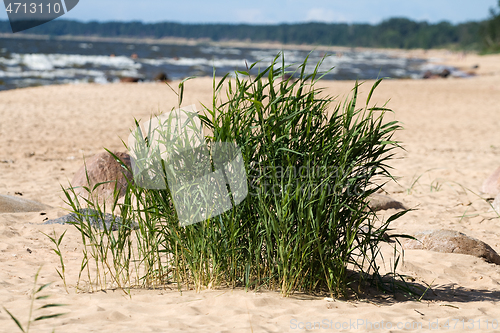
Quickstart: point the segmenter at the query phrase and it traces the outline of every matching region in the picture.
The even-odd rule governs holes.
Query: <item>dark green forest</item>
[[[480,26],[480,34],[482,43],[482,47],[483,51],[488,52],[500,52],[500,0],[498,0],[498,9],[490,9],[490,19],[484,22]]]
[[[228,24],[186,24],[167,22],[146,24],[141,22],[83,22],[67,20],[55,20],[27,31],[24,33],[56,36],[67,35],[112,37],[150,37],[154,38],[171,37],[190,38],[199,39],[203,38],[215,41],[232,40],[246,40],[256,42],[270,41],[291,44],[329,45],[355,47],[400,48],[421,48],[426,49],[442,47],[460,49],[470,49],[488,51],[500,51],[500,10],[491,9],[491,19],[481,22],[469,22],[458,24],[443,22],[433,24],[426,22],[418,22],[403,18],[393,18],[374,25],[367,24],[323,23],[309,23],[266,25]],[[0,21],[0,32],[12,32],[8,21]]]

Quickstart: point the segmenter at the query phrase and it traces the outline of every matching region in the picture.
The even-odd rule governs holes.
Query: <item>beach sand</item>
[[[296,332],[316,323],[315,331],[326,332],[405,331],[413,325],[449,331],[455,326],[454,331],[500,331],[500,266],[469,255],[440,253],[423,250],[406,250],[403,264],[399,264],[398,273],[413,277],[421,286],[429,285],[428,298],[420,301],[370,295],[360,300],[330,301],[321,296],[298,294],[283,299],[277,292],[233,290],[227,289],[179,292],[175,289],[155,290],[131,290],[131,298],[119,290],[88,292],[75,290],[82,257],[80,233],[73,227],[66,225],[40,225],[47,218],[51,219],[67,214],[60,185],[66,186],[83,162],[83,157],[103,151],[103,147],[113,150],[125,150],[121,140],[126,140],[135,118],[145,120],[152,114],[171,109],[177,102],[177,96],[163,83],[98,85],[94,84],[52,86],[0,91],[0,193],[38,201],[53,207],[42,212],[0,213],[0,303],[25,324],[35,274],[41,265],[39,284],[54,282],[45,291],[53,296],[46,301],[68,305],[58,309],[66,315],[32,324],[35,332],[110,332]],[[404,129],[395,135],[404,148],[391,163],[396,181],[384,186],[388,194],[413,210],[392,224],[395,233],[445,229],[456,230],[483,241],[500,252],[500,220],[490,210],[489,204],[477,196],[482,183],[500,164],[500,56],[461,55],[444,51],[430,51],[424,54],[441,62],[465,68],[479,65],[478,76],[465,79],[405,80],[385,80],[376,91],[372,101],[395,110],[386,118],[402,121]],[[212,81],[207,77],[186,82],[184,105],[211,104]],[[60,266],[59,259],[52,251],[53,245],[43,233],[61,234],[66,231],[61,247],[66,266],[68,294],[56,271]],[[355,84],[351,81],[324,82],[326,92],[343,100]],[[0,332],[16,332],[17,328],[4,310],[0,307]],[[373,82],[367,81],[360,87],[362,95],[366,96]],[[396,210],[381,211],[380,218],[386,218]],[[443,327],[449,320],[450,328]]]

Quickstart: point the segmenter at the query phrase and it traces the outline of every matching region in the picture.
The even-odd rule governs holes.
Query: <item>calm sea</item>
[[[49,39],[0,38],[0,90],[4,90],[32,86],[67,83],[94,82],[104,84],[118,81],[122,77],[131,77],[151,82],[158,73],[164,73],[172,80],[193,76],[213,76],[214,67],[217,77],[239,70],[245,70],[246,66],[259,61],[261,69],[267,66],[281,49],[261,49],[250,47],[218,47],[208,44],[187,45],[171,44],[154,44],[123,42],[89,42]],[[343,80],[355,79],[364,80],[384,77],[395,78],[420,78],[429,65],[422,59],[397,58],[381,51],[343,51],[332,54],[324,60],[321,70],[333,69],[324,79]],[[286,64],[291,65],[302,62],[310,52],[303,50],[284,50]],[[325,51],[313,51],[310,55],[307,71],[312,71],[316,63],[325,55]]]

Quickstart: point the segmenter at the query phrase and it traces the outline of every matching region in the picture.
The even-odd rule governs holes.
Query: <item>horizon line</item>
[[[139,23],[145,25],[151,25],[169,23],[183,25],[225,25],[236,26],[240,25],[245,26],[272,26],[295,25],[313,24],[336,25],[365,25],[376,26],[388,21],[396,19],[401,19],[410,21],[416,23],[426,23],[430,25],[436,25],[444,23],[450,24],[454,26],[471,23],[480,23],[488,20],[488,18],[481,20],[470,20],[454,23],[449,20],[444,19],[436,22],[431,22],[427,20],[416,20],[402,16],[396,16],[384,19],[377,23],[361,22],[342,22],[306,21],[271,23],[253,23],[241,22],[237,23],[225,22],[200,22],[196,23],[190,22],[168,21],[161,21],[147,22],[140,20],[94,20],[84,20],[68,18],[59,18],[53,21],[65,21],[76,22],[85,24],[96,23],[100,24],[113,23],[122,23],[126,24],[135,23]],[[0,18],[0,22],[9,22],[9,18],[3,19]]]

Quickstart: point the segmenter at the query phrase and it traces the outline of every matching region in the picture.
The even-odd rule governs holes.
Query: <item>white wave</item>
[[[80,43],[79,46],[80,48],[85,49],[90,49],[94,46],[93,45],[92,43]]]
[[[265,59],[274,58],[278,52],[280,52],[282,51],[278,49],[275,49],[271,50],[252,50],[250,53],[251,56],[256,59],[260,60]]]
[[[427,63],[420,66],[420,70],[423,72],[429,71],[433,73],[438,73],[442,72],[446,70],[450,71],[450,75],[454,77],[470,77],[470,75],[454,67],[438,64],[431,63]]]
[[[222,67],[245,67],[245,59],[228,59],[224,58],[220,59],[192,58],[183,58],[173,58],[151,59],[141,59],[140,62],[150,65],[157,66],[165,65],[166,64],[178,66],[185,66],[190,67],[199,66]]]
[[[232,48],[225,48],[217,47],[213,46],[215,47],[204,47],[200,48],[200,50],[202,53],[209,54],[226,54],[239,55],[241,54],[241,50]]]
[[[17,65],[19,64],[18,60],[10,58],[11,59],[0,57],[0,64],[4,65],[13,66]]]
[[[28,78],[32,77],[48,79],[65,78],[70,78],[78,76],[84,76],[105,77],[104,72],[96,70],[89,70],[73,68],[67,69],[57,69],[50,71],[0,71],[0,77],[13,78]]]
[[[21,67],[19,66],[12,66],[10,67],[6,67],[5,70],[7,72],[17,73],[21,73],[23,71]]]
[[[131,59],[124,56],[119,56],[113,57],[107,56],[68,54],[12,54],[10,59],[0,58],[0,63],[3,63],[7,65],[24,65],[30,69],[43,71],[52,70],[56,68],[64,68],[68,67],[90,65],[94,67],[106,66],[110,67],[130,69],[138,69],[142,67],[141,63],[136,63]]]
[[[110,70],[112,71],[108,71],[107,73],[112,76],[125,77],[144,78],[145,77],[137,72],[138,71],[132,70]]]
[[[375,59],[371,59],[370,63],[374,65],[389,65],[402,67],[406,67],[407,61],[407,59],[399,58],[377,58]]]
[[[392,69],[391,68],[390,73],[397,77],[405,77],[403,76],[407,75],[407,71],[405,69],[397,68],[396,69]]]

